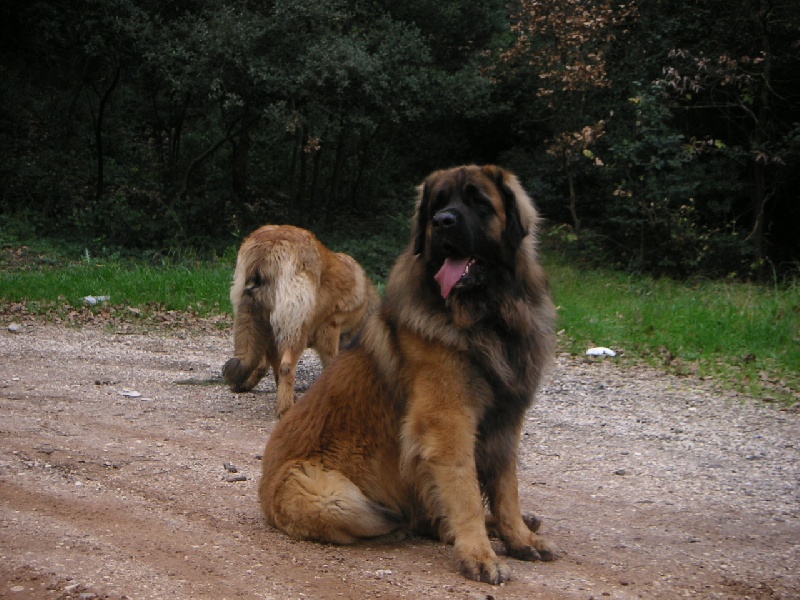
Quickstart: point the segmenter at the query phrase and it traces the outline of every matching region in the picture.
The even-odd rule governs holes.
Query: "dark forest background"
[[[370,251],[374,265],[389,261],[406,235],[414,187],[429,171],[466,162],[494,162],[516,171],[547,219],[545,243],[572,257],[671,277],[704,276],[770,280],[797,277],[800,267],[800,4],[795,0],[653,0],[634,2],[575,0],[349,0],[4,0],[0,9],[0,234],[7,243],[36,236],[66,239],[104,253],[224,252],[261,223],[291,222]]]

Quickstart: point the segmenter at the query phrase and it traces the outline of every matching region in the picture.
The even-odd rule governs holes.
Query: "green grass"
[[[556,261],[548,261],[548,268],[558,309],[563,347],[574,354],[583,354],[590,346],[606,346],[623,352],[626,360],[643,360],[681,374],[715,378],[742,392],[766,399],[795,403],[800,393],[800,286],[765,287],[737,282],[706,281],[689,283],[609,272],[580,270]]]
[[[61,300],[72,306],[80,306],[85,296],[110,296],[110,304],[134,307],[158,305],[167,310],[199,310],[203,315],[228,311],[227,291],[230,285],[232,269],[207,266],[168,268],[141,266],[127,267],[114,264],[87,267],[74,265],[49,272],[34,272],[4,273],[0,278],[0,297],[8,301]]]
[[[0,301],[22,303],[32,312],[47,313],[55,305],[81,307],[85,296],[110,296],[109,305],[142,309],[153,307],[166,311],[190,311],[202,316],[207,316],[230,312],[229,291],[233,273],[233,259],[216,261],[184,261],[176,263],[155,264],[117,259],[94,259],[87,256],[71,260],[60,255],[56,258],[29,251],[26,256],[0,262]]]
[[[791,403],[800,398],[800,283],[771,288],[735,282],[708,281],[689,283],[595,270],[582,270],[548,256],[546,262],[559,315],[561,349],[582,356],[590,346],[606,346],[622,351],[619,361],[633,364],[647,362],[679,374],[712,378],[723,385],[762,399]],[[0,304],[23,304],[28,312],[50,316],[69,307],[82,307],[84,295],[108,295],[116,316],[135,315],[139,318],[166,311],[188,312],[203,317],[232,313],[228,297],[235,253],[217,261],[175,261],[158,264],[111,259],[73,258],[32,251],[6,248],[0,259]]]

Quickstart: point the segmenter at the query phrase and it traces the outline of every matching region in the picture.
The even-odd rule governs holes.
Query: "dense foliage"
[[[577,256],[589,255],[620,267],[683,276],[700,273],[758,278],[796,273],[800,254],[795,231],[800,225],[800,7],[795,0],[663,0],[637,3],[606,0],[438,0],[263,0],[7,0],[0,8],[0,145],[4,158],[0,171],[0,232],[5,238],[58,234],[91,247],[142,252],[186,247],[221,251],[264,222],[292,222],[370,250],[376,263],[389,259],[394,245],[402,242],[412,188],[430,170],[463,162],[498,162],[518,172],[550,223],[550,239]]]

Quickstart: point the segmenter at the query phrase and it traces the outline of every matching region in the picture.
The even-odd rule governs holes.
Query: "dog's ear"
[[[413,249],[414,255],[424,254],[430,199],[430,185],[429,183],[430,177],[419,187],[419,197],[415,221],[414,240],[414,244]]]
[[[508,242],[511,247],[516,250],[520,247],[524,238],[529,233],[523,223],[514,189],[519,187],[516,177],[512,174],[499,167],[493,166],[485,167],[486,171],[491,174],[495,182],[502,195],[506,220],[505,234]]]
[[[523,239],[527,236],[528,232],[522,223],[515,193],[510,187],[504,185],[503,190],[504,205],[506,216],[506,233],[509,244],[512,248],[517,249],[521,246]]]

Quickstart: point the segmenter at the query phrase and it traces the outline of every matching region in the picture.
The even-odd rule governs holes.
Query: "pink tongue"
[[[435,276],[435,280],[440,284],[441,292],[444,299],[448,298],[454,286],[463,275],[470,259],[466,258],[458,260],[447,258],[441,268]]]

